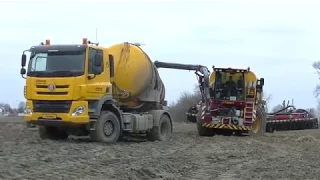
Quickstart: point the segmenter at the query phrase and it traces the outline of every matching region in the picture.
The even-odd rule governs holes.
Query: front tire
[[[94,130],[91,130],[90,133],[90,137],[92,141],[99,141],[105,143],[113,143],[117,142],[120,136],[121,132],[121,128],[120,123],[118,118],[113,112],[109,111],[102,111],[101,114],[98,119],[94,124],[93,126]]]

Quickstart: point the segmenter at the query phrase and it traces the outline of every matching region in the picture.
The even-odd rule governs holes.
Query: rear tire
[[[56,127],[48,126],[38,126],[38,132],[41,139],[59,140],[64,140],[68,138],[68,133]]]
[[[159,124],[158,126],[154,126],[151,130],[147,135],[149,140],[152,141],[158,140],[159,141],[169,141],[170,137],[171,139],[172,130],[172,126],[169,116],[165,114],[163,114],[160,119]]]
[[[101,114],[96,122],[94,122],[93,126],[94,130],[91,130],[90,133],[90,139],[93,141],[97,141],[105,143],[113,143],[117,142],[120,136],[121,132],[121,128],[120,123],[117,116],[112,112],[108,111],[102,111]]]

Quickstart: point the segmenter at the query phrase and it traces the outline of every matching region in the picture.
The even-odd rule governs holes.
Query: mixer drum
[[[146,53],[139,47],[135,45],[128,43],[122,43],[120,44],[113,45],[108,48],[110,54],[112,54],[114,58],[114,67],[115,71],[114,76],[114,81],[116,85],[119,89],[123,90],[131,96],[126,100],[131,101],[135,101],[134,105],[137,104],[137,101],[150,102],[160,102],[164,100],[164,95],[165,93],[164,86],[156,68]]]

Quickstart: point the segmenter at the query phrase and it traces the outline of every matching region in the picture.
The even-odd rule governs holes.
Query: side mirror
[[[102,55],[98,53],[96,53],[95,56],[94,62],[94,66],[99,67],[102,65]]]
[[[261,86],[264,86],[264,78],[260,78],[260,82]]]
[[[21,60],[21,66],[24,67],[26,66],[26,56],[23,52]]]
[[[113,78],[114,76],[114,59],[113,55],[109,54],[109,66],[110,78]]]
[[[23,75],[25,75],[26,74],[26,70],[23,66],[20,70],[20,74]]]
[[[168,105],[167,100],[164,100],[162,105],[165,106],[167,106]]]

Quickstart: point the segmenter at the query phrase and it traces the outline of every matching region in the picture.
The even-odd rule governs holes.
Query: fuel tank
[[[113,55],[114,59],[114,88],[113,86],[115,97],[118,101],[123,102],[130,106],[138,106],[145,102],[163,103],[165,96],[165,88],[163,83],[160,77],[157,69],[149,57],[139,46],[127,42],[113,45],[108,48],[109,53]]]

